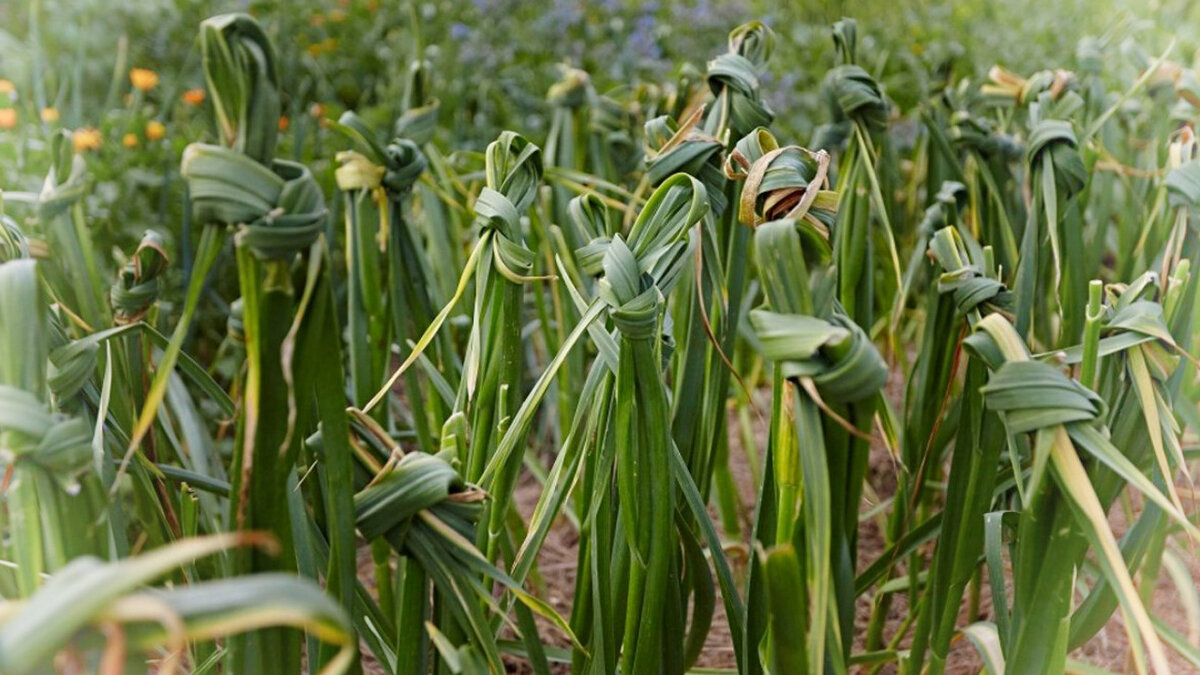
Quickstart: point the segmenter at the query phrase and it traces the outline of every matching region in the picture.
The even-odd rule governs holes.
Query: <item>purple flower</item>
[[[635,19],[633,31],[629,34],[629,46],[637,54],[646,59],[655,60],[659,58],[662,52],[657,40],[656,31],[657,23],[655,17],[650,14],[644,14]]]

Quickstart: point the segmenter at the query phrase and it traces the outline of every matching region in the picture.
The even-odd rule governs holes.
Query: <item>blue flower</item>
[[[629,34],[629,46],[638,55],[650,60],[658,59],[661,55],[662,51],[658,43],[656,33],[657,22],[654,16],[650,14],[644,14],[635,19],[633,31]]]

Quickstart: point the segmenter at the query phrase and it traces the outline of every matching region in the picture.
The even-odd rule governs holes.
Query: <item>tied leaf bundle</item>
[[[161,278],[168,265],[168,257],[161,234],[151,231],[144,235],[131,260],[122,268],[117,282],[113,284],[110,295],[115,320],[119,323],[130,323],[140,320],[150,309],[158,298],[163,284]]]
[[[759,499],[770,508],[759,509],[754,536],[764,549],[751,568],[748,610],[763,612],[768,620],[747,623],[749,640],[767,640],[773,660],[772,670],[821,668],[828,661],[836,670],[845,669],[853,634],[854,554],[857,534],[856,510],[866,463],[866,437],[888,369],[867,336],[843,311],[831,294],[833,279],[825,273],[809,274],[807,258],[820,266],[828,263],[817,247],[803,244],[797,221],[781,220],[760,225],[755,233],[755,248],[770,310],[755,309],[750,316],[764,357],[774,363],[775,376],[769,454]],[[799,593],[803,610],[793,613],[776,604],[778,597]]]
[[[1025,335],[1038,320],[1032,299],[1048,280],[1059,298],[1065,318],[1064,333],[1071,336],[1077,335],[1082,326],[1084,306],[1086,302],[1086,281],[1072,271],[1082,268],[1083,242],[1075,198],[1085,186],[1086,172],[1078,152],[1076,136],[1070,122],[1041,116],[1050,115],[1048,91],[1031,108],[1032,129],[1026,154],[1034,197],[1021,243],[1021,263],[1018,269],[1015,290],[1017,298],[1017,329]],[[1046,321],[1042,320],[1037,335],[1047,343],[1055,342]],[[1051,259],[1048,266],[1039,251],[1046,240],[1050,243]]]
[[[741,139],[726,159],[724,172],[729,179],[744,181],[738,217],[743,224],[753,226],[768,221],[787,219],[805,220],[827,243],[836,213],[836,193],[828,188],[829,154],[824,151],[813,152],[799,146],[780,146],[767,129],[758,129]]]
[[[874,268],[876,238],[872,231],[872,221],[877,219],[889,248],[894,275],[896,297],[893,301],[892,328],[902,305],[903,283],[893,227],[890,175],[879,170],[890,150],[882,131],[886,130],[891,108],[874,78],[855,63],[857,50],[857,26],[852,19],[844,19],[834,24],[832,35],[841,64],[830,71],[821,85],[834,121],[817,135],[816,146],[822,149],[848,144],[839,161],[837,221],[833,245],[838,272],[838,296],[848,315],[862,328],[869,329],[875,303],[875,281],[871,272]]]
[[[768,26],[760,22],[751,22],[739,26],[730,33],[727,53],[718,56],[708,64],[706,79],[715,99],[704,121],[705,132],[716,137],[726,132],[734,138],[740,138],[755,128],[768,125],[774,119],[774,114],[761,99],[759,78],[774,48],[775,35]]]
[[[198,261],[192,273],[185,316],[194,310],[195,298],[220,248],[220,230],[234,228],[241,305],[240,330],[246,348],[242,386],[244,413],[238,420],[231,472],[230,521],[235,529],[271,531],[280,543],[280,556],[247,553],[236,557],[235,568],[243,572],[289,571],[298,569],[287,496],[295,464],[305,450],[302,441],[321,422],[326,470],[322,474],[318,501],[330,527],[327,569],[331,594],[344,606],[350,606],[354,585],[354,541],[351,500],[352,479],[344,396],[334,382],[342,382],[341,349],[323,239],[328,214],[322,192],[306,165],[274,157],[279,113],[278,75],[272,45],[252,17],[234,14],[206,20],[201,29],[202,61],[223,145],[189,144],[179,170],[187,182],[195,218],[205,224]],[[268,654],[282,653],[284,670],[295,664],[297,637],[293,632],[268,630],[234,641],[233,658],[243,668],[255,672],[267,666]],[[298,299],[291,268],[298,258],[308,261]],[[325,648],[309,656],[324,665],[340,657]],[[319,352],[326,363],[319,364],[311,358]],[[145,410],[156,404],[149,396]]]
[[[87,534],[87,521],[99,516],[81,491],[92,459],[89,425],[82,419],[54,413],[49,409],[46,373],[48,324],[37,274],[38,263],[26,258],[0,263],[0,340],[6,354],[23,355],[23,359],[9,358],[0,368],[0,459],[6,478],[7,522],[17,565],[14,590],[21,597],[29,597],[44,583],[42,576],[68,564],[67,551],[89,552],[96,549],[95,536]]]
[[[349,367],[357,401],[364,402],[383,384],[393,344],[401,345],[401,353],[407,355],[409,341],[415,341],[436,314],[430,268],[421,237],[406,214],[413,189],[428,165],[425,156],[413,140],[397,137],[385,145],[378,142],[374,132],[355,113],[346,112],[335,128],[351,142],[353,149],[338,153],[337,185],[345,194],[345,214],[346,266],[351,275],[347,301],[355,310],[349,313]],[[413,373],[405,380],[412,400],[411,410],[422,449],[431,453],[434,449],[436,431],[447,415],[437,397],[431,397],[429,385],[418,380]],[[436,343],[430,353],[435,363],[445,368],[450,361],[442,355],[442,343]],[[378,419],[387,420],[387,409],[378,409]]]

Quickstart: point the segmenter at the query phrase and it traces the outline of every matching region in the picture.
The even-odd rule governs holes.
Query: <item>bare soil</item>
[[[536,575],[531,576],[530,589],[564,616],[569,616],[576,574],[577,533],[564,517],[554,525],[541,552]],[[1117,673],[1131,672],[1129,645],[1120,611],[1116,611],[1105,627],[1090,641],[1070,655],[1075,659]],[[878,445],[871,450],[868,484],[860,513],[871,509],[874,499],[886,499],[896,491],[898,467],[884,447]],[[722,604],[718,601],[713,624],[698,666],[734,669],[735,663],[732,641]],[[1186,614],[1165,571],[1158,581],[1153,600],[1152,613],[1186,636],[1189,630]],[[731,435],[730,462],[742,505],[742,522],[748,523],[752,515],[755,482],[736,433]],[[887,548],[878,518],[863,518],[859,530],[859,571],[865,570]],[[946,671],[955,675],[981,672],[982,663],[969,641],[959,638],[953,644]],[[528,520],[542,488],[531,475],[523,476],[515,497],[521,514]],[[743,527],[742,539],[727,539],[726,550],[736,575],[744,579],[749,527]],[[888,640],[901,626],[909,611],[904,592],[893,596],[885,624],[884,637]],[[873,602],[872,592],[859,597],[856,611],[857,645],[862,645]],[[959,620],[960,627],[974,620],[987,620],[991,607],[989,587],[985,573],[980,593],[979,616],[968,617],[965,600]],[[1118,537],[1126,529],[1125,507],[1137,512],[1139,505],[1117,501],[1109,518]],[[1200,583],[1200,558],[1194,549],[1175,548],[1189,569],[1194,586]],[[542,638],[551,643],[567,647],[566,638],[545,622],[541,622]],[[360,553],[360,574],[365,582],[372,585],[370,555],[365,548]],[[1168,648],[1175,673],[1196,673],[1196,669]],[[531,672],[515,658],[508,663],[510,672]],[[760,449],[765,443],[765,429],[756,429]],[[382,672],[375,663],[365,663],[367,672]],[[880,673],[895,673],[895,667],[885,666]],[[1193,511],[1197,505],[1194,501],[1187,506]],[[1180,488],[1181,494],[1190,494],[1186,488]],[[731,415],[730,425],[737,424]],[[898,393],[893,386],[890,395]],[[869,672],[864,666],[858,672]]]

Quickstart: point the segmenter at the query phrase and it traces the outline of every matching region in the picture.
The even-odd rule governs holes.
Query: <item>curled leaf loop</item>
[[[162,236],[156,232],[150,231],[145,233],[134,255],[122,268],[117,280],[110,289],[110,299],[114,312],[114,320],[120,324],[132,323],[141,319],[158,298],[161,290],[162,276],[168,266],[168,257]]]

